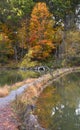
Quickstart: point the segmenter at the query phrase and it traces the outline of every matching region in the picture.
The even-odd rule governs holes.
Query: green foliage
[[[17,72],[15,73],[12,71],[1,71],[0,74],[0,86],[4,86],[5,84],[10,85],[14,84],[15,83],[23,80],[22,76]],[[1,75],[2,75],[2,76],[1,77]],[[12,89],[12,88],[11,87],[11,89]]]
[[[8,20],[14,21],[15,23],[20,21],[17,20],[19,20],[26,15],[29,15],[32,9],[34,4],[33,0],[16,0],[18,1],[14,0],[0,0],[0,8],[1,14],[0,15],[1,19],[0,19],[3,23],[3,21],[6,22]]]

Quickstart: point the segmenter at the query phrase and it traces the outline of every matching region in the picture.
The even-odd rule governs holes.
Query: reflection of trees
[[[76,105],[77,107],[79,102],[80,96],[80,90],[79,85],[80,87],[80,82],[79,77],[80,73],[79,72],[77,73],[73,73],[66,76],[62,78],[60,78],[56,83],[55,81],[55,86],[57,86],[57,94],[58,92],[63,100],[63,104],[65,101],[66,103],[67,104],[71,107],[75,107],[76,109]]]
[[[49,126],[50,128],[50,130],[59,130],[57,129],[64,130],[79,130],[80,126],[80,107],[79,103],[80,97],[80,88],[78,87],[79,81],[79,75],[80,73],[75,73],[77,74],[73,73],[75,74],[70,75],[72,74],[66,76],[63,78],[62,78],[59,80],[58,81],[56,85],[58,86],[57,89],[57,94],[58,92],[61,98],[61,101],[59,105],[57,107],[57,103],[54,109],[52,109],[56,111],[53,111],[53,115]]]
[[[80,94],[79,81],[80,73],[75,73],[77,74],[72,74],[72,76],[71,75],[71,74],[64,77],[59,80],[52,85],[57,86],[55,87],[51,87],[46,88],[39,98],[37,104],[39,111],[37,112],[39,116],[40,122],[43,124],[44,121],[44,125],[43,126],[49,127],[50,130],[79,130],[80,126],[80,100]],[[75,80],[72,80],[72,77],[75,79]],[[77,78],[75,77],[78,76]],[[69,79],[68,77],[69,75]],[[45,125],[46,124],[48,125]]]
[[[60,104],[58,103],[62,101],[60,101],[61,99],[61,98],[59,94],[57,92],[56,94],[56,89],[52,87],[47,87],[40,96],[38,101],[37,102],[36,106],[37,106],[36,112],[38,115],[39,120],[42,126],[47,128],[49,125],[51,121],[51,111],[54,106]]]

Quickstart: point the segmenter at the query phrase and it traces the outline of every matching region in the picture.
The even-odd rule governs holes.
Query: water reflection
[[[80,130],[80,83],[79,76],[80,78],[80,73],[73,73],[61,78],[56,82],[50,86],[45,89],[39,98],[39,100],[37,102],[37,108],[35,112],[37,115],[38,113],[39,121],[42,126],[48,128],[50,130]]]

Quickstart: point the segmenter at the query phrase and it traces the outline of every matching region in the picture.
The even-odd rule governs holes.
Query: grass
[[[3,87],[5,88],[0,88],[0,97],[4,97],[8,95],[9,93],[9,91],[8,86]]]
[[[20,82],[18,82],[12,85],[6,85],[2,87],[0,87],[0,97],[4,97],[8,95],[12,90],[15,90],[24,85],[32,82],[36,79],[35,78],[31,78]]]
[[[34,78],[29,78],[29,79],[19,82],[16,83],[10,86],[11,90],[15,90],[24,85],[32,82],[36,79]]]
[[[12,102],[12,107],[15,114],[16,114],[18,126],[19,130],[26,130],[25,127],[25,122],[24,124],[25,120],[25,116],[27,103],[27,99],[26,101],[24,97],[23,99],[23,96],[22,96],[17,97],[16,95],[16,100]]]

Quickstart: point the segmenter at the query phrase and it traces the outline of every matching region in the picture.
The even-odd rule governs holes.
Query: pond
[[[36,108],[34,114],[37,114],[39,122],[43,128],[45,128],[49,130],[80,130],[80,72],[77,72],[69,74],[68,75],[63,77],[59,79],[51,85],[46,88],[41,94],[36,104]]]
[[[40,74],[38,72],[34,71],[23,70],[15,69],[3,69],[5,70],[0,70],[0,87],[3,87],[5,85],[11,85],[17,82],[22,81],[28,78],[35,78],[40,76]]]

